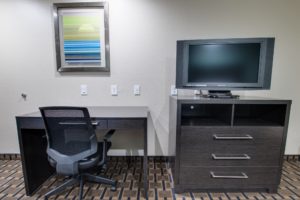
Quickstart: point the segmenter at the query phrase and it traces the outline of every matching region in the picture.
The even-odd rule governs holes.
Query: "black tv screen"
[[[227,39],[205,40],[178,41],[177,46],[177,63],[176,84],[178,88],[196,87],[205,88],[211,90],[224,90],[251,88],[256,89],[266,89],[270,87],[272,63],[274,43],[274,38],[248,38],[240,39]]]
[[[235,82],[246,83],[256,83],[258,80],[259,63],[260,51],[260,44],[254,43],[253,44],[249,43],[250,44],[238,44],[216,45],[212,44],[204,45],[193,45],[189,46],[188,80],[188,82],[218,82],[231,83]]]

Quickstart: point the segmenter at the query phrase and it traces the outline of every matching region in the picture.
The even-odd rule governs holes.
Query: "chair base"
[[[45,200],[48,200],[49,197],[53,195],[56,195],[62,192],[68,187],[70,187],[79,184],[80,186],[79,195],[79,199],[82,200],[83,196],[83,190],[84,182],[89,181],[87,182],[92,182],[102,184],[111,185],[111,191],[116,191],[117,182],[113,180],[106,178],[89,174],[86,174],[84,173],[77,176],[75,176],[65,182],[61,185],[57,187],[45,194]]]

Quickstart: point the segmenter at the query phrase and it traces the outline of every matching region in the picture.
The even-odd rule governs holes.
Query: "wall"
[[[2,0],[0,4],[1,11],[0,16],[1,20],[0,37],[1,50],[0,59],[0,89],[2,93],[0,99],[0,153],[14,153],[19,152],[15,121],[15,115],[29,112],[36,110],[38,106],[52,105],[144,105],[149,106],[151,114],[151,123],[149,129],[149,154],[154,155],[168,154],[168,98],[170,85],[175,82],[176,39],[185,39],[276,36],[272,85],[272,89],[268,91],[245,92],[246,95],[254,95],[293,99],[291,118],[286,150],[287,154],[300,154],[300,136],[297,134],[300,126],[297,122],[300,117],[300,96],[296,86],[300,84],[298,77],[299,67],[300,25],[298,21],[300,16],[300,1],[294,0],[243,0],[184,0],[110,0],[109,17],[110,21],[111,67],[110,77],[97,74],[76,74],[62,75],[56,72],[55,59],[53,24],[51,9],[52,1],[30,0]],[[110,84],[118,84],[121,90],[119,96],[113,98],[110,94]],[[81,97],[79,91],[79,84],[88,84],[89,96]],[[133,84],[140,84],[142,88],[142,95],[137,97],[132,94],[132,88]],[[21,100],[21,93],[28,93],[28,101]]]

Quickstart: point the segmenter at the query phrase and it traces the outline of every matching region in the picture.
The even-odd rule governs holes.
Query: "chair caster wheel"
[[[115,192],[117,190],[116,187],[117,186],[113,186],[109,189],[113,192]]]

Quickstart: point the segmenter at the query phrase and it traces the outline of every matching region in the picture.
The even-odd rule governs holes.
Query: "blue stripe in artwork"
[[[73,57],[72,59],[68,59],[66,60],[72,61],[83,60],[84,59],[77,58],[74,59]],[[84,58],[85,61],[86,60],[98,60],[100,59],[92,58]]]
[[[66,63],[100,63],[100,60],[66,60]]]
[[[66,55],[67,54],[76,54],[85,53],[83,54],[90,53],[88,54],[93,53],[100,53],[100,49],[96,50],[98,49],[85,49],[81,50],[77,49],[75,50],[66,50],[64,51]]]
[[[83,44],[64,44],[64,47],[66,48],[70,48],[79,47],[77,48],[84,47],[89,47],[96,48],[100,48],[100,44],[85,44],[81,43]]]
[[[100,41],[64,41],[64,47],[72,47],[70,48],[75,47],[95,47],[100,48]]]
[[[100,56],[100,53],[99,52],[95,53],[89,53],[87,52],[83,55],[86,56]],[[69,56],[78,56],[78,52],[73,52],[71,53],[66,54]]]
[[[68,63],[100,63],[101,59],[100,52],[101,52],[101,48],[100,41],[98,40],[94,40],[90,41],[86,40],[82,41],[72,41],[68,40],[70,41],[64,41],[64,47],[65,61]]]
[[[67,54],[65,54],[65,57],[100,57],[100,54],[99,53],[95,54],[85,53],[82,52],[80,53],[75,54],[77,53]]]
[[[96,59],[100,59],[100,55],[95,56],[87,55],[89,54],[85,55],[79,54],[81,55],[73,56],[65,55],[66,59],[73,58],[71,59],[78,58],[83,59],[84,58],[88,58],[92,57]]]
[[[64,48],[100,48],[100,44],[66,44],[65,43]]]
[[[89,50],[96,50],[100,51],[100,48],[96,47],[65,47],[64,50],[67,51],[74,51]]]
[[[98,43],[96,42],[100,43],[100,40],[64,40],[64,43]]]

